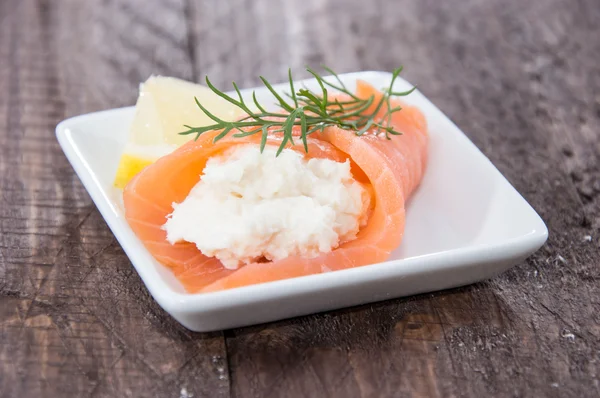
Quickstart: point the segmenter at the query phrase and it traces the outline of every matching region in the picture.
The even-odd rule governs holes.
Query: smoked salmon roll
[[[226,136],[214,143],[217,132],[203,134],[142,170],[125,188],[123,194],[126,220],[150,253],[164,266],[169,267],[188,292],[209,292],[367,265],[385,261],[401,243],[404,231],[406,201],[421,181],[427,163],[428,137],[426,121],[420,110],[390,97],[380,108],[374,108],[384,94],[359,80],[355,94],[356,98],[373,98],[372,105],[362,111],[379,113],[400,135],[388,139],[374,127],[359,135],[336,126],[329,126],[308,136],[305,143],[287,144],[282,152],[278,150],[282,140],[280,132],[271,132],[263,144],[259,135],[240,137]],[[389,113],[390,107],[403,109]]]

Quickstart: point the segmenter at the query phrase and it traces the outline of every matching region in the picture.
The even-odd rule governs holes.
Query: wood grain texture
[[[63,155],[54,136],[55,123],[66,117],[94,110],[133,103],[138,84],[154,72],[191,78],[192,66],[186,46],[187,28],[181,26],[185,6],[182,2],[142,1],[15,1],[2,4],[11,11],[9,15],[3,14],[2,33],[0,38],[3,98],[1,122],[2,153],[0,183],[3,201],[0,209],[2,249],[2,314],[0,364],[1,396],[13,397],[62,396],[179,396],[182,390],[200,396],[226,396],[228,388],[223,334],[204,335],[192,334],[165,315],[150,297]]]
[[[508,396],[592,397],[600,395],[600,40],[600,4],[595,0],[465,0],[457,3],[432,0],[307,0],[303,1],[221,0],[0,0],[0,373],[0,397],[60,396],[289,397]],[[284,80],[289,65],[303,78],[302,66],[325,63],[338,71],[387,70],[404,63],[406,77],[456,122],[545,219],[551,232],[548,244],[526,262],[489,281],[462,288],[214,334],[194,334],[177,325],[154,303],[69,165],[54,138],[54,125],[67,116],[134,103],[138,84],[154,72],[198,81],[206,74],[223,87],[234,79],[246,88],[256,84],[260,73],[273,81]]]

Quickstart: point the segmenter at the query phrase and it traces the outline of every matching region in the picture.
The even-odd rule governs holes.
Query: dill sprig
[[[276,112],[267,111],[257,100],[255,91],[252,95],[252,102],[257,107],[254,111],[244,99],[236,83],[232,82],[237,99],[219,90],[206,78],[206,85],[217,95],[244,111],[248,115],[236,121],[225,121],[214,115],[195,98],[196,105],[215,123],[207,126],[197,127],[185,125],[188,130],[179,134],[184,135],[195,134],[197,139],[204,133],[211,131],[221,131],[212,141],[217,142],[232,132],[235,139],[261,133],[260,151],[263,151],[270,133],[282,133],[282,141],[276,155],[279,155],[289,142],[294,146],[293,127],[300,126],[300,138],[307,153],[308,151],[307,137],[311,134],[331,126],[335,126],[353,132],[360,137],[372,129],[375,134],[384,134],[387,139],[400,134],[391,124],[392,113],[402,110],[401,106],[391,108],[390,96],[405,96],[413,92],[416,87],[404,92],[393,92],[393,85],[403,68],[398,68],[393,71],[389,87],[383,89],[381,98],[375,104],[375,95],[365,99],[358,97],[347,88],[337,74],[328,67],[323,68],[334,77],[335,83],[329,82],[311,68],[306,69],[316,80],[320,89],[320,93],[313,92],[304,87],[297,90],[294,86],[291,69],[288,70],[289,92],[282,97],[265,78],[260,76],[264,85],[270,92],[281,109]],[[337,92],[346,94],[348,98],[341,101],[335,96],[330,95],[328,89],[333,89]],[[386,110],[382,116],[378,116],[384,105]]]

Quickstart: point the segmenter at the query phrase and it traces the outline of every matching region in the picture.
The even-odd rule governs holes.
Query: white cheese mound
[[[355,238],[360,226],[366,222],[366,215],[369,204],[369,194],[351,175],[349,161],[342,163],[326,159],[304,159],[300,153],[286,149],[276,158],[276,148],[267,146],[262,154],[256,145],[240,145],[221,156],[209,159],[200,180],[181,204],[173,203],[174,210],[163,227],[170,243],[185,241],[195,243],[202,254],[218,258],[226,268],[235,269],[240,265],[260,260],[277,260],[296,255],[311,258],[330,251],[341,243]]]

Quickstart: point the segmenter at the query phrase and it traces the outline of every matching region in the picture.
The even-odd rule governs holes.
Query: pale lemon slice
[[[114,181],[114,186],[120,189],[123,189],[131,179],[147,166],[153,163],[159,158],[168,154],[175,150],[178,147],[174,145],[138,145],[131,143],[127,143],[124,151],[120,159]]]
[[[194,138],[193,135],[183,135],[177,134],[187,129],[183,125],[188,125],[196,127],[208,125],[215,123],[195,104],[194,96],[213,114],[224,120],[236,120],[242,116],[241,110],[218,96],[207,87],[171,77],[151,76],[147,81],[141,84],[134,117],[130,130],[128,140],[119,162],[114,185],[119,188],[123,188],[139,171],[159,158],[171,152],[179,146]]]

